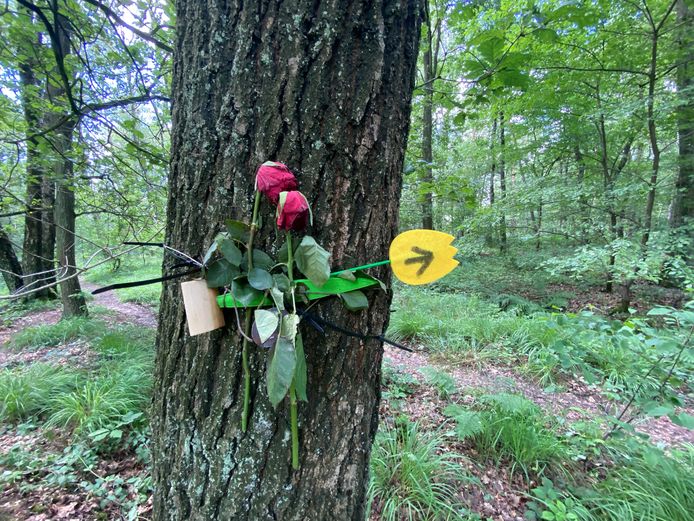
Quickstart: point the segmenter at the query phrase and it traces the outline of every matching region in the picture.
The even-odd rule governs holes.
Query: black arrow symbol
[[[420,276],[426,271],[433,261],[434,255],[432,251],[426,250],[415,246],[411,248],[411,251],[420,255],[416,257],[412,257],[405,259],[404,263],[409,264],[422,263],[416,274],[418,276]]]

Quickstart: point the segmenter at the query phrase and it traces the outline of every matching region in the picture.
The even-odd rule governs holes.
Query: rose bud
[[[304,230],[308,223],[312,220],[311,211],[307,200],[301,192],[295,191],[283,192],[279,195],[277,210],[277,227],[282,230],[299,232]]]
[[[273,204],[277,205],[280,192],[295,190],[298,187],[297,180],[287,166],[281,163],[268,161],[262,164],[257,171],[255,184],[256,190],[266,195]]]

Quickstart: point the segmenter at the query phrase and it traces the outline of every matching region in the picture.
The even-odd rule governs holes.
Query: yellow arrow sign
[[[430,283],[444,276],[454,269],[460,263],[452,257],[459,251],[450,244],[455,239],[452,235],[437,231],[429,230],[412,230],[399,234],[390,245],[389,256],[393,272],[400,281],[412,285],[418,285]]]

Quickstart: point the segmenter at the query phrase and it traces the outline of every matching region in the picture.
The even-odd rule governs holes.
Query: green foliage
[[[114,284],[154,278],[162,276],[162,260],[160,255],[154,255],[140,256],[134,255],[117,264],[115,268],[106,264],[88,272],[86,278],[89,282],[103,286]],[[125,302],[133,302],[158,308],[161,291],[161,282],[147,285],[115,290],[119,299]]]
[[[56,300],[46,300],[36,299],[38,300],[22,301],[11,301],[7,304],[0,306],[0,324],[9,326],[21,317],[37,312],[55,309],[59,306],[59,302]]]
[[[458,460],[462,457],[453,453],[440,451],[445,441],[440,434],[422,432],[416,423],[412,423],[405,419],[397,420],[395,427],[381,426],[372,449],[371,466],[371,479],[369,487],[369,511],[376,509],[384,521],[413,520],[417,519],[428,520],[443,519],[452,521],[466,519],[465,512],[457,497],[459,483],[468,479],[462,472]]]
[[[509,462],[511,472],[521,471],[528,480],[531,475],[541,474],[548,468],[554,472],[565,471],[563,466],[568,458],[568,446],[553,430],[556,426],[555,420],[542,414],[537,406],[520,396],[507,394],[483,395],[479,401],[479,410],[473,410],[457,405],[449,405],[444,412],[456,421],[456,434],[462,440],[470,440],[478,450],[494,459],[498,465],[502,461]]]
[[[0,454],[0,466],[5,470],[0,475],[0,490],[10,486],[19,486],[24,493],[35,491],[40,492],[56,488],[71,492],[77,492],[99,498],[99,505],[101,509],[120,512],[124,519],[138,519],[138,506],[146,503],[152,492],[152,481],[148,472],[138,471],[129,475],[113,474],[102,477],[95,472],[99,463],[99,454],[94,448],[82,443],[71,444],[61,452],[36,450],[19,443]]]
[[[80,377],[78,372],[62,366],[55,366],[47,364],[37,363],[29,366],[0,370],[0,420],[14,422],[27,419],[49,410],[51,401],[74,389]]]
[[[427,385],[434,387],[441,399],[445,400],[449,399],[452,395],[457,393],[457,386],[454,378],[447,373],[430,366],[427,366],[420,369],[420,371],[424,376]]]
[[[543,477],[542,486],[533,489],[525,518],[533,521],[537,520],[624,521],[688,521],[694,508],[694,456],[691,446],[683,451],[675,450],[669,455],[651,446],[639,448],[623,462],[611,469],[605,479],[590,487],[570,487],[563,491],[550,480]]]
[[[97,368],[92,372],[45,364],[33,364],[3,371],[0,383],[0,419],[11,421],[21,421],[32,417],[46,419],[46,427],[66,428],[79,437],[91,436],[106,429],[111,440],[120,439],[125,429],[132,429],[144,425],[151,396],[153,357],[153,331],[129,327],[110,329],[95,321],[93,328],[80,330],[80,335],[99,355]]]
[[[418,385],[417,379],[404,368],[397,366],[393,366],[385,359],[382,365],[382,375],[381,380],[384,387],[383,398],[389,401],[394,408],[399,408],[403,399],[414,393]]]
[[[54,324],[31,326],[18,333],[13,336],[10,344],[13,349],[29,349],[50,346],[58,346],[75,340],[80,338],[93,337],[97,335],[105,329],[105,325],[100,321],[88,318],[80,317],[76,317],[62,320]]]
[[[694,511],[694,451],[691,447],[683,453],[676,450],[677,461],[656,448],[645,448],[643,453],[626,464],[611,471],[606,480],[598,485],[594,491],[587,491],[581,499],[595,519],[614,521],[635,521],[645,519],[656,521],[688,521]]]

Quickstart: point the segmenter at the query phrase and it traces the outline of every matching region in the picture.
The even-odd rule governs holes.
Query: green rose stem
[[[290,404],[291,442],[292,440],[292,466],[295,470],[299,469],[298,422],[298,418],[297,403],[295,385],[295,378],[293,378],[289,388]],[[288,270],[288,276],[291,286],[293,312],[296,316],[296,308],[294,296],[293,261],[293,249],[292,245],[291,232],[287,230],[287,254],[288,260],[287,264]]]
[[[242,364],[244,376],[244,398],[241,423],[243,433],[247,430],[250,397],[250,388],[251,384],[248,357],[249,338],[251,334],[253,313],[250,308],[246,310],[245,329],[245,333],[243,341],[242,354]],[[247,246],[248,264],[249,273],[253,268],[253,244],[257,227],[257,221],[260,203],[260,192],[256,190],[252,218]]]

